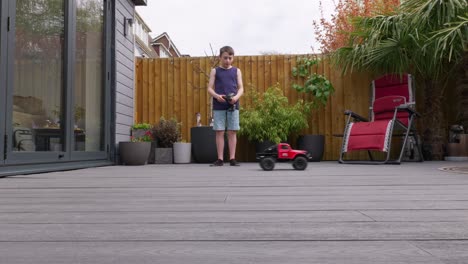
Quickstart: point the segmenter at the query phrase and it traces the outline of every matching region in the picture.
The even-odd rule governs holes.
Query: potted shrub
[[[139,138],[145,136],[149,130],[151,133],[151,129],[152,127],[150,124],[146,123],[136,123],[138,124],[134,124],[131,128],[131,136],[135,138]]]
[[[159,122],[153,126],[152,131],[153,136],[156,138],[157,143],[157,147],[155,153],[155,164],[173,164],[173,144],[181,139],[180,127],[180,123],[177,122],[176,119],[167,120],[162,117]]]
[[[151,142],[153,141],[153,137],[150,129],[146,125],[140,124],[136,124],[131,127],[131,141],[127,142],[119,142],[119,148],[120,160],[122,164],[127,165],[143,165],[147,163],[150,152],[151,146]]]
[[[152,137],[151,145],[150,150],[150,154],[149,154],[147,163],[150,164],[154,164],[154,155],[155,149],[157,146],[156,139],[153,134],[152,136],[151,128],[152,130],[152,125],[148,123],[137,123],[132,126],[131,131],[131,135],[135,138],[139,138],[146,134],[151,133]]]
[[[298,82],[302,83],[304,84],[293,83],[292,88],[301,93],[306,93],[308,95],[309,102],[308,102],[311,109],[317,109],[326,105],[330,96],[334,93],[334,88],[330,81],[325,76],[316,73],[317,68],[321,60],[315,56],[313,57],[305,57],[298,59],[296,66],[292,70],[292,74]],[[308,134],[304,135],[299,135],[297,142],[297,149],[307,150],[312,156],[312,161],[318,161],[322,160],[324,149],[325,139],[324,135],[319,135]]]
[[[246,100],[250,102],[246,107],[242,107],[240,111],[240,135],[245,135],[249,140],[254,141],[258,144],[267,141],[265,145],[258,145],[257,152],[262,151],[265,146],[267,147],[272,144],[276,144],[286,140],[291,133],[297,132],[307,127],[307,113],[309,109],[309,105],[300,100],[295,105],[290,105],[287,97],[283,95],[283,93],[278,84],[267,89],[266,93],[260,94],[254,89],[250,89],[246,94]]]

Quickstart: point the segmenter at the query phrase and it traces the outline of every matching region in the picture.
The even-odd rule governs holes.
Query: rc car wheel
[[[274,169],[275,163],[275,159],[270,157],[265,157],[267,158],[263,158],[260,162],[260,166],[263,170],[268,171],[270,171]]]
[[[306,158],[301,156],[297,156],[293,161],[293,165],[294,169],[299,170],[305,170],[307,167],[308,163]]]

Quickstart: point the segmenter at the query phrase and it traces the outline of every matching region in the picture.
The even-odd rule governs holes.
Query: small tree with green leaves
[[[296,132],[308,127],[307,120],[307,115],[310,110],[310,105],[300,100],[295,105],[290,105],[287,97],[283,95],[283,92],[278,84],[267,89],[266,93],[260,94],[254,89],[250,89],[246,94],[246,101],[252,102],[246,107],[242,107],[240,111],[240,124],[241,128],[238,134],[247,136],[249,140],[258,142],[265,141],[271,141],[275,143],[279,143],[286,140],[291,133]]]

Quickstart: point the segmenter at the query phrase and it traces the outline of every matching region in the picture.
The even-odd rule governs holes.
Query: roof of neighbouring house
[[[135,11],[135,18],[142,23],[142,25],[146,30],[148,32],[152,32],[149,26],[148,25],[139,14],[139,13]]]
[[[147,0],[132,0],[133,3],[137,6],[146,6],[147,4]]]
[[[166,51],[170,51],[171,47],[175,52],[178,57],[184,56],[178,51],[178,49],[177,48],[169,36],[166,32],[163,32],[163,33],[152,39],[151,45],[156,45],[163,46],[163,47]],[[168,40],[169,46],[167,47],[160,41],[165,38],[166,39]]]

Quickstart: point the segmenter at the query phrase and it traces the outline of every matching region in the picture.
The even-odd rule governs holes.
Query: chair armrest
[[[345,110],[344,113],[345,115],[349,115],[356,120],[367,122],[368,122],[368,119],[361,116],[357,114],[350,110]]]
[[[415,115],[416,117],[420,117],[421,115],[413,109],[412,105],[414,105],[414,103],[410,103],[406,104],[402,104],[397,107],[398,111],[406,111],[411,115]]]

